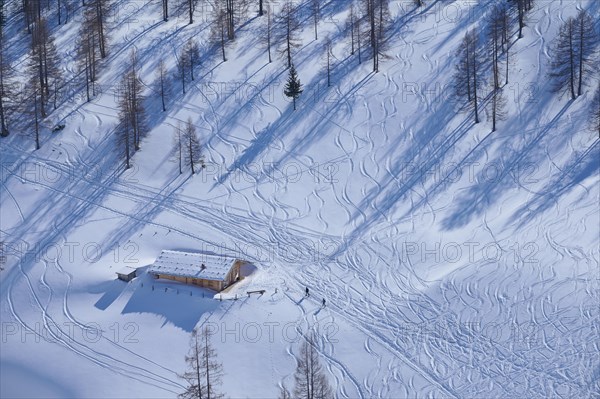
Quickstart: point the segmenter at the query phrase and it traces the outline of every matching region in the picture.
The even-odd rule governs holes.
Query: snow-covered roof
[[[117,274],[129,275],[130,274],[133,272],[136,272],[136,269],[128,266],[125,266],[116,271]]]
[[[217,281],[224,281],[227,275],[234,263],[236,259],[222,256],[167,250],[163,250],[154,263],[149,267],[148,271],[156,274],[163,274],[182,277],[194,278]]]

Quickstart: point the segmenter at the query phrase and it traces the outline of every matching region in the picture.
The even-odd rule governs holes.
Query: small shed
[[[167,279],[200,286],[212,289],[216,291],[221,291],[235,282],[240,278],[240,266],[245,263],[244,261],[226,256],[167,250],[163,250],[154,263],[147,271],[152,274],[157,278]]]
[[[128,282],[132,280],[136,277],[136,269],[129,267],[124,267],[116,272],[118,279]]]

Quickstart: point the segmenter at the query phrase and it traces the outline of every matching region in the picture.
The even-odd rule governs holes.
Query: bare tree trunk
[[[319,1],[321,0],[312,0],[312,6],[313,20],[314,28],[315,40],[318,40],[318,25],[320,10],[320,6]]]
[[[201,378],[200,369],[201,371],[200,362],[200,356],[198,343],[198,339],[197,335],[193,338],[195,338],[195,353],[196,365],[196,369],[198,392],[199,399],[202,399],[202,391]],[[180,167],[180,174],[182,173],[181,168],[181,164]]]
[[[41,147],[40,143],[39,128],[38,106],[38,102],[37,104],[38,99],[37,94],[37,90],[34,89],[33,96],[34,94],[34,128],[35,134],[36,150],[39,150]]]
[[[211,395],[210,378],[210,368],[209,353],[208,334],[205,334],[205,357],[206,369],[207,395],[207,399],[210,399]],[[192,172],[193,174],[193,170],[192,168]]]
[[[103,12],[104,12],[103,8],[105,0],[96,0],[97,18],[98,30],[99,40],[100,52],[101,58],[106,58],[106,41],[104,31],[104,17]]]
[[[477,69],[476,50],[477,49],[473,48],[473,57],[472,61],[473,69],[473,87],[474,101],[475,123],[479,123],[478,106],[477,80],[477,74],[478,70]]]
[[[507,45],[506,50],[506,61],[505,80],[505,84],[506,86],[509,82],[509,50],[510,46]]]
[[[267,46],[269,63],[273,62],[272,61],[271,49],[272,31],[272,23],[271,10],[269,6],[267,9]],[[261,7],[262,9],[262,0],[260,0]]]
[[[579,70],[578,89],[577,94],[579,97],[582,93],[582,83],[584,71],[584,55],[585,51],[584,38],[584,29],[585,31],[584,22],[584,14],[582,13],[578,19],[579,29]]]
[[[573,21],[571,20],[567,23],[569,23],[569,54],[570,76],[570,88],[573,101],[576,97],[575,90],[574,86],[575,76],[574,53],[573,42]]]
[[[360,32],[361,24],[361,18],[357,18],[356,22],[357,36],[357,44],[358,50],[359,64],[362,64],[362,55],[361,36],[361,30]]]
[[[165,76],[164,77],[165,72],[164,61],[161,60],[161,63],[159,67],[160,69],[159,74],[160,72],[160,91],[161,93],[162,109],[164,113],[166,111],[165,96],[165,80],[164,82]]]
[[[292,62],[291,51],[291,24],[290,17],[288,14],[287,18],[286,27],[286,40],[287,54],[288,68],[291,67]]]
[[[354,37],[355,31],[355,27],[354,6],[355,5],[351,4],[350,13],[350,21],[351,41],[351,55],[354,55],[355,51],[355,35]]]

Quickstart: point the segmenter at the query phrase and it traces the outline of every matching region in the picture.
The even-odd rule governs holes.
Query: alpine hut
[[[195,285],[212,289],[216,291],[221,291],[238,280],[240,276],[240,266],[245,262],[238,259],[217,255],[167,250],[163,250],[154,263],[149,267],[148,272],[158,278],[172,280]]]

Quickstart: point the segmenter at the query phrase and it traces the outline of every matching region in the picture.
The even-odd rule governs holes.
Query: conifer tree
[[[284,89],[284,94],[288,97],[293,99],[293,109],[296,110],[296,99],[300,96],[303,91],[301,83],[298,77],[293,63],[292,62],[289,72],[288,79],[286,85]]]

